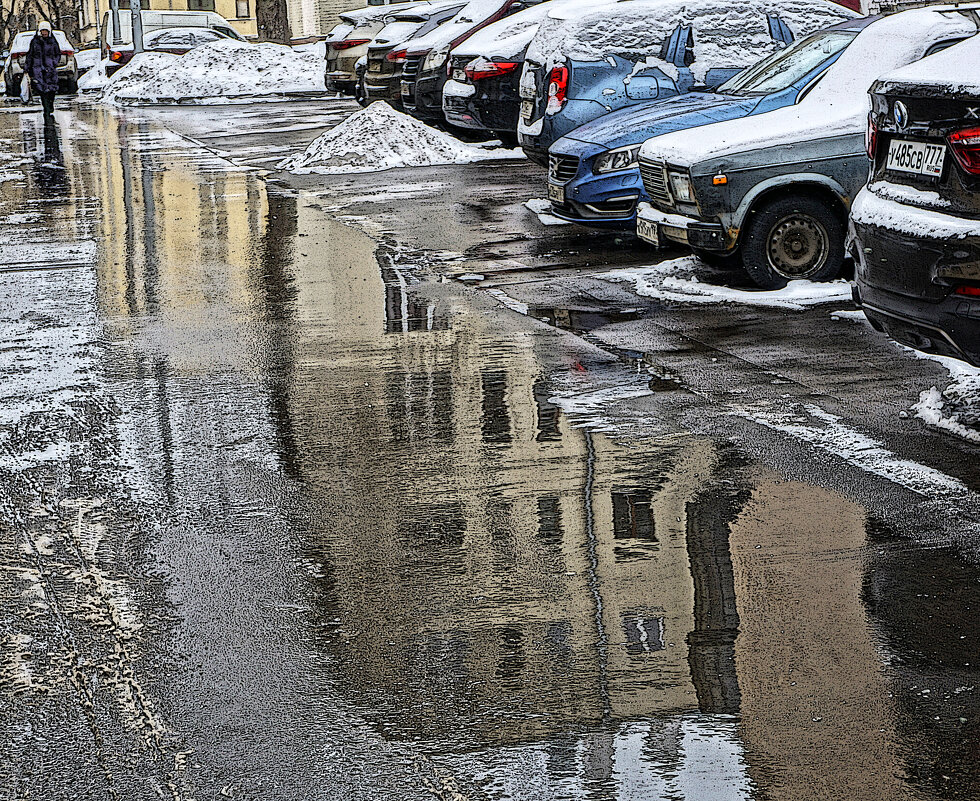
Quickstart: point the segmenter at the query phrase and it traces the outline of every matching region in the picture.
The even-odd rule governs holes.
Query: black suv
[[[850,217],[849,248],[856,262],[855,299],[872,325],[901,343],[926,352],[955,357],[980,366],[980,36],[974,36],[955,46],[880,78],[871,88],[872,107],[867,138],[872,165],[868,186],[855,198]]]

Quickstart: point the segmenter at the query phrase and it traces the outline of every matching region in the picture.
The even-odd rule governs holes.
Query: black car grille
[[[549,155],[549,177],[554,181],[560,183],[566,183],[576,176],[578,171],[579,163],[579,159],[575,157],[553,154]]]
[[[663,162],[648,161],[640,158],[639,169],[646,193],[656,206],[671,208],[675,205],[668,188],[666,169]]]
[[[414,83],[420,71],[424,59],[424,55],[407,57],[402,69],[402,79],[406,81]]]

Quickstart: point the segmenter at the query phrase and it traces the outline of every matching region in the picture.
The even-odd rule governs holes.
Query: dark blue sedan
[[[638,169],[637,154],[643,141],[658,135],[717,122],[760,114],[798,102],[872,18],[859,18],[835,25],[803,39],[744,70],[718,88],[717,93],[692,93],[620,109],[583,125],[555,142],[549,149],[548,195],[556,217],[594,227],[634,230],[637,202],[647,200]]]

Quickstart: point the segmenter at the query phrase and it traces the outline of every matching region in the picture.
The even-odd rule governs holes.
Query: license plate
[[[547,192],[549,201],[562,206],[565,202],[565,190],[564,186],[557,185],[549,183]]]
[[[400,91],[402,96],[410,96],[411,92],[411,87],[409,82],[403,81],[400,84]]]
[[[453,70],[452,76],[453,80],[460,82],[466,82],[466,77],[465,70],[461,68],[458,68]]]
[[[941,176],[945,157],[945,146],[915,142],[901,139],[895,139],[890,143],[885,169],[904,173],[937,177]]]
[[[659,233],[657,224],[640,218],[637,221],[637,227],[636,229],[638,237],[653,245],[659,248],[660,244]]]
[[[525,120],[529,120],[532,118],[534,110],[534,100],[522,100],[521,105],[521,115]]]

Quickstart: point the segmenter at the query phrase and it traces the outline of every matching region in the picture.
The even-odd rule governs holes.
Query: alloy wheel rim
[[[789,279],[805,278],[820,271],[826,261],[829,250],[829,237],[825,228],[811,216],[799,213],[794,213],[781,219],[771,229],[767,244],[767,254],[771,268],[780,275]]]

